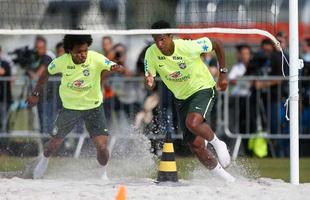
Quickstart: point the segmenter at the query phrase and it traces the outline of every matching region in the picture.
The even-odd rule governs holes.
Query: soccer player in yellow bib
[[[227,80],[224,56],[224,50],[222,46],[218,41],[209,39],[205,37],[197,40],[186,40],[178,39],[174,40],[172,34],[157,34],[153,36],[155,43],[147,49],[145,56],[145,81],[147,88],[152,89],[155,85],[154,77],[158,74],[164,83],[174,95],[176,108],[179,116],[180,126],[183,132],[183,140],[188,143],[193,153],[197,156],[201,163],[213,172],[227,181],[235,181],[234,177],[224,170],[230,163],[230,156],[226,144],[217,137],[206,122],[212,108],[216,94],[216,89],[223,91],[226,89],[228,81]],[[217,85],[208,69],[201,59],[201,54],[210,52],[214,49],[220,64],[219,75]],[[162,20],[152,24],[152,29],[163,29],[170,28],[170,24]],[[214,155],[205,147],[208,142],[213,146],[218,156],[219,163]]]
[[[65,54],[53,60],[40,78],[33,92],[27,99],[28,105],[32,107],[37,104],[40,92],[41,92],[50,75],[61,74],[61,83],[59,90],[63,108],[58,114],[55,124],[55,128],[51,139],[45,145],[43,155],[39,156],[38,161],[33,171],[33,178],[42,178],[48,166],[48,157],[58,149],[63,142],[66,135],[73,129],[75,124],[82,118],[85,123],[86,127],[97,149],[97,160],[103,167],[107,164],[109,157],[109,153],[107,147],[109,133],[108,132],[103,109],[103,97],[101,89],[101,71],[109,71],[121,73],[125,72],[124,67],[116,64],[97,52],[88,50],[89,47],[92,43],[92,37],[89,35],[65,35],[63,42],[64,44]],[[105,167],[102,177],[107,179]]]

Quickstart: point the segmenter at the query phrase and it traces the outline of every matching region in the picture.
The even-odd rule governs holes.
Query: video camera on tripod
[[[27,46],[24,47],[15,49],[13,52],[9,52],[9,55],[15,55],[15,57],[13,60],[13,61],[15,64],[19,64],[20,67],[26,70],[32,69],[38,66],[33,64],[37,61],[37,56],[36,52],[32,49],[28,49],[30,48]]]

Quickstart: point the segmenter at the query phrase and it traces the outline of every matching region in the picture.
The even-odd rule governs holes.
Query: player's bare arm
[[[31,107],[35,106],[38,102],[39,98],[39,95],[43,88],[46,82],[48,81],[49,75],[47,68],[43,71],[43,72],[38,81],[35,87],[35,88],[29,97],[27,98],[26,103]]]
[[[227,69],[225,67],[225,56],[223,44],[218,40],[214,39],[213,39],[210,41],[212,42],[213,50],[215,51],[219,64],[219,70],[220,72],[218,76],[218,81],[217,86],[220,91],[225,91],[227,87],[228,83],[227,73]]]

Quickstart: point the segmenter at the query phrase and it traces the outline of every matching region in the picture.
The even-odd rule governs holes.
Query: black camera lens
[[[123,53],[119,51],[118,51],[116,52],[115,53],[115,59],[120,59],[122,57]]]

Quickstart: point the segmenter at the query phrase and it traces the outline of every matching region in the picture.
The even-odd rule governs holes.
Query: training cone
[[[166,181],[173,182],[178,182],[177,169],[175,159],[175,155],[174,150],[173,143],[169,141],[166,141],[164,144],[160,163],[159,168],[158,176],[157,178],[157,182],[168,182]]]
[[[118,189],[117,194],[115,200],[126,200],[127,199],[126,194],[126,189],[124,185],[120,185]]]

